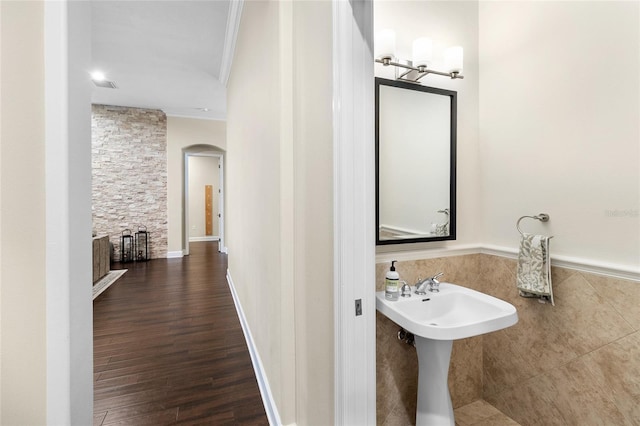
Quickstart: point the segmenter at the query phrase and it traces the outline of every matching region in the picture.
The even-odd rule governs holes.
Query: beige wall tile
[[[501,411],[514,420],[524,426],[564,426],[568,425],[563,418],[560,411],[556,405],[549,389],[554,385],[543,375],[539,375],[531,379],[520,383],[498,395],[489,395],[485,399]]]
[[[527,347],[520,344],[513,339],[509,339],[503,331],[500,331],[483,336],[483,396],[486,397],[498,393],[505,388],[532,377],[542,372],[541,369],[531,364],[524,356],[528,355]]]
[[[474,426],[519,426],[519,424],[504,414],[500,413],[489,418],[479,422],[475,423]]]
[[[483,336],[472,337],[468,339],[454,340],[448,376],[449,388],[452,400],[452,404],[454,408],[460,407],[482,398],[482,350]]]
[[[434,259],[428,259],[398,263],[398,270],[402,279],[413,285],[420,279],[422,279],[433,276],[442,271],[444,262],[443,258],[438,258]]]
[[[516,264],[514,260],[484,255],[479,267],[482,286],[480,290],[512,303],[518,309],[519,323],[511,328],[483,336],[483,367],[484,397],[523,425],[586,424],[625,424],[629,421],[638,423],[636,410],[640,384],[637,371],[640,366],[640,355],[625,361],[624,352],[633,353],[631,339],[623,338],[625,350],[608,344],[632,332],[638,310],[637,283],[596,276],[553,266],[552,273],[556,307],[518,296],[515,286]],[[599,389],[605,387],[604,377],[610,377],[607,387],[618,399],[612,399]],[[599,374],[583,374],[584,363]],[[595,385],[598,376],[601,384]]]
[[[516,383],[564,364],[592,350],[617,339],[633,331],[620,315],[599,295],[581,273],[554,268],[556,279],[554,286],[556,306],[541,304],[535,299],[521,298],[515,288],[515,261],[484,255],[480,264],[481,281],[492,285],[484,285],[482,291],[512,303],[518,310],[519,322],[514,327],[484,336],[484,395],[490,395]]]
[[[449,282],[467,287],[476,289],[480,284],[479,274],[478,273],[481,256],[482,255],[477,254],[473,255],[457,256],[442,258],[441,270],[435,272],[444,272],[444,274],[441,278],[441,281]]]
[[[390,262],[382,263],[376,264],[376,291],[384,291],[385,289],[384,285],[386,272],[389,271],[390,266]],[[402,276],[401,279],[405,279]]]
[[[400,411],[412,414],[414,423],[416,407],[418,367],[416,352],[414,347],[402,342],[397,339],[397,334],[399,326],[381,314],[377,312],[377,324],[376,341],[377,363],[376,367],[377,377],[377,414],[378,424],[384,424],[385,419],[395,410],[397,416]]]
[[[513,261],[495,256],[481,255],[478,265],[477,280],[479,284],[475,289],[505,300],[512,299],[517,292],[516,287],[516,266],[515,261]]]
[[[599,386],[611,398],[618,409],[632,425],[640,425],[640,332],[636,332],[589,354],[584,357],[584,363],[595,378]]]
[[[455,421],[458,426],[469,426],[474,425],[479,422],[490,418],[498,414],[502,413],[490,404],[483,400],[479,400],[454,410]]]
[[[547,314],[560,335],[578,355],[582,355],[626,335],[634,330],[624,319],[584,278],[582,274],[575,274],[553,287],[557,306],[549,308]]]
[[[551,270],[552,280],[553,285],[558,284],[576,274],[580,274],[580,272],[564,268],[552,266]]]
[[[555,369],[544,376],[547,388],[542,390],[548,392],[567,424],[572,425],[632,425],[625,418],[613,402],[611,394],[602,388],[594,376],[587,367],[584,359],[580,358],[562,367]]]
[[[406,407],[399,405],[392,409],[384,419],[377,418],[378,425],[385,426],[411,426],[415,425],[415,418],[416,416],[415,411],[411,412],[407,412]]]
[[[480,264],[480,278],[484,285],[481,291],[512,303],[518,310],[519,322],[512,327],[484,336],[483,354],[484,358],[484,395],[489,395],[539,374],[548,369],[567,362],[576,356],[575,352],[568,346],[549,316],[551,305],[541,304],[535,299],[522,298],[518,294],[515,283],[516,264],[514,260],[484,255]]]
[[[589,282],[602,298],[606,300],[635,330],[640,330],[640,283],[628,280],[619,279],[597,275],[582,273],[583,277]]]

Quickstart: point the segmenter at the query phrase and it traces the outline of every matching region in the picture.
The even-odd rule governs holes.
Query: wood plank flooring
[[[216,242],[199,242],[190,244],[191,255],[180,259],[166,259],[122,265],[128,272],[94,301],[94,425],[159,425],[182,424],[222,425],[268,425],[267,419],[242,331],[225,276],[227,266],[226,255],[218,254]]]

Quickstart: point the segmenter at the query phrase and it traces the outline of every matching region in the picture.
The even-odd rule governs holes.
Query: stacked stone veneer
[[[167,251],[167,131],[166,115],[162,111],[114,106],[94,105],[92,109],[92,207],[94,232],[109,235],[114,247],[114,260],[120,261],[120,238],[123,230],[130,228],[134,234],[140,225],[144,225],[150,233],[150,258],[165,258]]]

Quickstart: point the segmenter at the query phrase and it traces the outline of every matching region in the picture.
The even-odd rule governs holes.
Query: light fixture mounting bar
[[[410,65],[395,62],[388,58],[384,58],[380,59],[375,59],[375,62],[383,64],[385,66],[393,66],[406,69],[407,71],[400,75],[397,80],[407,81],[411,82],[418,83],[421,78],[429,74],[434,74],[443,76],[448,77],[452,79],[462,79],[465,77],[457,72],[450,72],[450,73],[433,70],[425,67],[414,67]],[[419,75],[413,80],[405,77],[412,71],[418,72]]]

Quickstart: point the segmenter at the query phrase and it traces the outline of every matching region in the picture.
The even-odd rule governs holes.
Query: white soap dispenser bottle
[[[390,263],[391,265],[390,270],[387,272],[385,282],[385,299],[392,301],[397,301],[399,293],[399,275],[395,267],[396,259]]]

